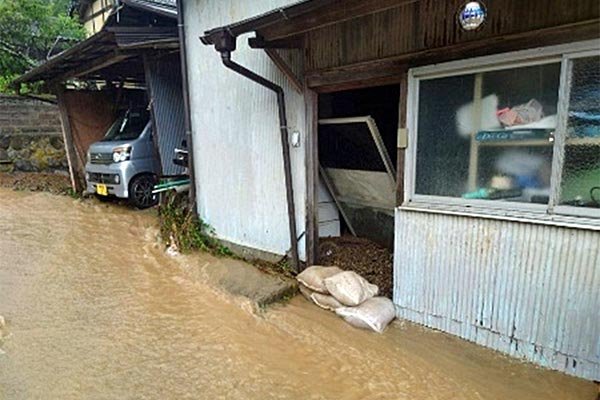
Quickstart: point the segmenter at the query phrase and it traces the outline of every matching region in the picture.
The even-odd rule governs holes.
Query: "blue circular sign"
[[[465,30],[474,30],[480,27],[484,22],[487,16],[487,12],[484,5],[480,2],[476,1],[472,1],[464,5],[460,12],[458,17],[461,27]]]

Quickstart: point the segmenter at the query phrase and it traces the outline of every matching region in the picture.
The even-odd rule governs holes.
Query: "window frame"
[[[600,209],[562,205],[558,204],[559,199],[567,129],[572,63],[579,58],[600,55],[600,42],[596,40],[579,42],[538,48],[456,61],[413,68],[408,71],[407,112],[407,126],[409,133],[409,143],[405,165],[405,179],[404,202],[399,208],[403,210],[465,215],[487,218],[502,219],[600,230]],[[445,196],[423,195],[415,193],[416,185],[420,81],[487,72],[548,64],[561,63],[557,109],[558,120],[553,148],[550,194],[549,203],[539,204],[504,201],[469,199]]]

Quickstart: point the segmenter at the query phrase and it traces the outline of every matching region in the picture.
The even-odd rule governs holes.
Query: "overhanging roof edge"
[[[139,48],[172,48],[179,43],[177,30],[172,28],[165,28],[157,27],[145,28],[109,27],[68,49],[56,55],[41,65],[30,70],[13,81],[14,85],[42,80],[51,79],[74,70],[75,66],[88,62],[93,62],[94,59],[108,56],[111,52],[124,54],[128,51],[133,51]],[[75,65],[65,67],[61,70],[60,66],[70,62]],[[106,47],[105,51],[99,51],[98,47]]]
[[[35,77],[40,75],[47,71],[51,70],[55,65],[59,65],[64,59],[82,50],[91,44],[99,42],[103,39],[110,39],[114,40],[114,33],[107,31],[100,31],[94,35],[66,50],[54,56],[44,63],[28,71],[13,81],[13,84],[18,84],[36,81]]]
[[[294,18],[328,5],[337,0],[303,0],[285,7],[277,8],[263,14],[249,18],[230,24],[208,30],[200,38],[204,44],[215,44],[215,37],[225,31],[235,37],[239,36],[245,33],[253,32],[270,25],[289,19]]]

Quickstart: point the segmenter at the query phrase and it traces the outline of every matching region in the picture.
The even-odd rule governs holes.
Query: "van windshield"
[[[107,141],[130,140],[137,139],[143,131],[149,119],[148,113],[146,112],[128,110],[128,111],[119,117],[117,119],[108,130],[102,141]]]

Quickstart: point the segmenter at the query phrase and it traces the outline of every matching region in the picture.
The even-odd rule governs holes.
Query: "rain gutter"
[[[189,84],[187,64],[187,49],[185,35],[185,28],[183,10],[183,0],[177,0],[177,7],[178,34],[180,46],[180,53],[182,81],[182,88],[184,104],[184,126],[188,148],[188,170],[191,182],[189,194],[189,199],[194,215],[197,215],[197,202],[194,163],[194,153],[191,114],[189,92]]]
[[[228,29],[212,30],[210,37],[202,37],[201,40],[204,45],[214,45],[216,50],[221,54],[221,59],[225,67],[276,93],[278,109],[285,179],[288,220],[291,248],[292,266],[295,271],[299,272],[299,260],[297,230],[295,216],[295,207],[291,166],[291,160],[289,146],[289,137],[285,103],[284,91],[282,87],[272,82],[239,64],[235,62],[231,59],[231,54],[236,48],[236,37]]]

